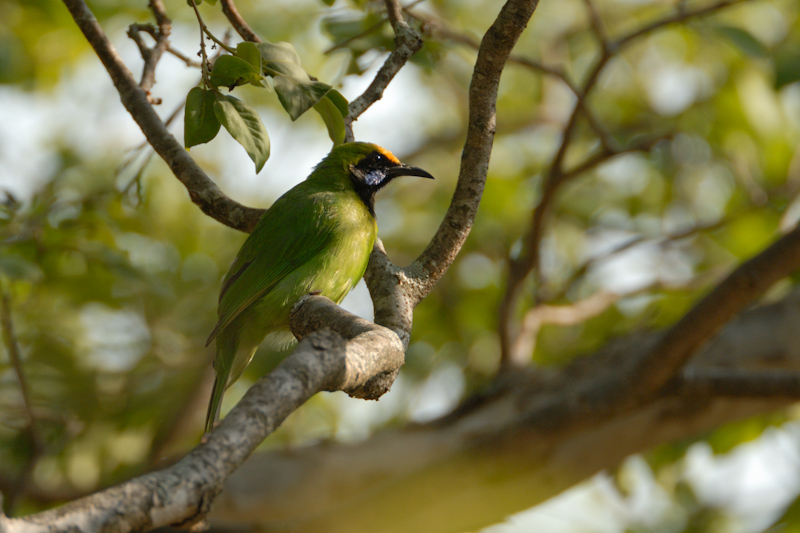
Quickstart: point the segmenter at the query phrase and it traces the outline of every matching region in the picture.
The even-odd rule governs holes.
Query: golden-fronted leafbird
[[[403,164],[388,151],[372,143],[344,143],[336,147],[317,165],[308,178],[284,194],[266,211],[242,246],[223,281],[218,306],[218,320],[205,345],[216,339],[215,380],[207,414],[206,431],[210,431],[219,415],[222,397],[226,388],[240,377],[266,334],[288,332],[291,307],[305,294],[319,293],[339,304],[364,274],[377,232],[374,205],[375,193],[399,175],[433,178],[427,171]]]

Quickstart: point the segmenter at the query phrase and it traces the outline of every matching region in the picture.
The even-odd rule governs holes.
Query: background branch
[[[591,1],[587,0],[586,5],[589,18],[596,36],[601,45],[600,53],[580,86],[572,88],[577,100],[563,130],[560,143],[557,148],[545,174],[541,197],[537,206],[532,212],[530,224],[522,240],[522,249],[516,258],[509,258],[507,282],[499,310],[499,323],[501,351],[501,366],[511,365],[514,358],[511,353],[519,329],[516,318],[516,313],[526,280],[532,275],[537,278],[534,282],[540,285],[540,248],[546,222],[561,188],[564,184],[615,155],[627,151],[650,150],[662,136],[643,143],[638,147],[616,149],[604,134],[599,136],[603,149],[570,172],[564,169],[564,160],[571,145],[581,112],[590,108],[587,100],[595,88],[602,72],[612,59],[619,55],[624,48],[655,31],[674,23],[710,14],[746,0],[726,0],[692,10],[682,10],[673,15],[665,17],[615,40],[608,40],[602,27],[602,23]],[[604,131],[598,126],[593,126],[594,131]]]
[[[423,42],[419,34],[410,27],[404,19],[397,0],[385,0],[388,16],[395,34],[395,48],[383,64],[366,90],[349,104],[349,113],[345,121],[347,132],[345,142],[350,142],[354,140],[354,135],[352,131],[352,123],[375,102],[382,98],[384,91],[393,78],[407,62],[422,46]]]
[[[8,357],[18,381],[22,404],[27,420],[27,427],[25,432],[32,445],[32,450],[13,481],[4,492],[5,499],[1,501],[5,509],[13,509],[19,497],[23,495],[30,484],[30,478],[37,462],[47,448],[41,433],[37,416],[34,409],[27,376],[22,363],[22,356],[15,331],[12,315],[10,295],[4,286],[0,298],[0,326],[2,330],[2,336]]]
[[[783,369],[760,369],[756,370],[737,368],[687,368],[681,375],[680,380],[681,394],[695,394],[701,397],[718,396],[768,398],[784,397],[795,400],[800,398],[800,372]]]
[[[381,520],[381,532],[476,530],[552,496],[602,470],[614,469],[629,454],[646,451],[665,442],[684,441],[731,421],[785,407],[800,398],[795,379],[800,368],[800,350],[794,339],[800,320],[797,310],[800,295],[796,292],[779,302],[741,314],[694,356],[673,387],[662,389],[626,413],[608,413],[579,418],[583,405],[566,402],[570,389],[597,381],[613,380],[622,387],[628,376],[618,374],[626,359],[639,356],[657,343],[661,333],[635,334],[613,343],[596,353],[577,358],[563,369],[522,369],[504,375],[453,413],[431,423],[377,433],[365,441],[348,444],[336,443],[255,455],[229,479],[210,517],[221,527],[257,523],[273,531],[338,532],[349,526]],[[730,390],[736,372],[756,376],[742,395]],[[539,416],[560,398],[567,416]],[[772,379],[778,387],[771,393],[766,384]],[[759,382],[764,383],[763,396],[757,395]],[[435,518],[441,515],[449,517],[446,525]],[[444,499],[432,496],[444,493],[449,496]]]

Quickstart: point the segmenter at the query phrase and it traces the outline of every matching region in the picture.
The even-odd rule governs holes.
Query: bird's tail
[[[232,364],[232,360],[236,352],[236,337],[231,335],[226,335],[223,330],[223,334],[217,337],[216,341],[217,353],[214,363],[214,368],[216,376],[212,390],[208,408],[205,426],[205,433],[210,432],[219,417],[223,397],[228,384]]]
[[[207,413],[205,428],[206,433],[210,432],[219,417],[222,400],[226,388],[227,374],[223,377],[218,372],[213,387]]]

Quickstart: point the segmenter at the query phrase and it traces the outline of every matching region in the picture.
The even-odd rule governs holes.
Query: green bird
[[[216,339],[215,380],[207,413],[206,432],[211,430],[219,416],[222,397],[227,387],[238,379],[252,359],[257,348],[269,333],[279,333],[289,340],[289,317],[292,306],[305,294],[319,293],[339,304],[364,274],[377,233],[374,205],[375,193],[397,176],[416,176],[434,179],[428,172],[402,163],[388,151],[374,144],[357,142],[338,145],[317,165],[307,179],[284,194],[266,211],[242,246],[223,281],[218,306],[218,322],[208,338],[206,346]]]

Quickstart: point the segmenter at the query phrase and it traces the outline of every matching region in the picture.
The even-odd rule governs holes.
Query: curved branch
[[[800,397],[800,351],[795,340],[800,323],[800,293],[795,292],[782,300],[741,314],[692,358],[675,387],[665,390],[632,411],[605,418],[592,417],[570,426],[571,410],[582,406],[564,403],[569,415],[540,421],[536,427],[524,422],[552,397],[569,399],[568,392],[588,382],[616,379],[623,385],[627,376],[618,375],[621,362],[651,347],[658,333],[639,333],[614,341],[598,352],[578,357],[564,367],[522,370],[506,374],[443,418],[424,424],[381,431],[358,443],[323,443],[287,453],[280,451],[256,454],[225,483],[227,497],[218,501],[208,519],[219,529],[253,523],[266,530],[321,532],[354,531],[353,524],[381,524],[381,531],[412,532],[474,531],[557,494],[603,469],[614,469],[624,457],[667,443],[693,440],[724,423],[784,408]],[[446,492],[445,499],[430,496]]]
[[[555,397],[533,415],[528,422],[535,424],[557,419],[565,423],[589,417],[607,417],[628,411],[656,397],[675,381],[681,381],[681,373],[689,360],[735,316],[761,296],[775,283],[800,269],[800,226],[778,240],[758,255],[743,263],[710,293],[700,301],[649,348],[622,359],[614,367],[614,372],[581,387],[577,387],[566,395]]]
[[[227,197],[196,163],[182,146],[168,130],[148,100],[148,94],[136,82],[133,76],[122,61],[91,11],[83,0],[63,0],[74,20],[108,72],[114,85],[119,93],[122,103],[140,127],[148,141],[186,188],[192,201],[205,213],[225,225],[248,233],[258,220],[263,210],[246,207]]]
[[[452,263],[471,230],[484,189],[496,126],[496,103],[499,80],[511,52],[538,4],[538,0],[510,0],[504,4],[497,18],[484,36],[479,48],[469,92],[469,127],[462,155],[458,183],[445,218],[428,246],[420,256],[406,271],[414,283],[409,289],[410,300],[416,305],[426,296]]]
[[[773,284],[800,269],[800,226],[779,239],[762,252],[741,265],[669,329],[657,346],[644,357],[635,362],[631,384],[631,397],[636,398],[662,387],[678,373],[696,350],[737,314],[766,292]]]
[[[252,30],[238,11],[233,0],[221,0],[222,11],[228,19],[231,24],[237,32],[244,40],[257,43],[262,42],[262,39]]]
[[[417,32],[410,27],[404,19],[398,0],[385,0],[389,19],[395,33],[395,47],[377,73],[367,89],[358,97],[349,104],[349,114],[345,120],[346,132],[345,142],[350,142],[354,140],[352,129],[352,123],[375,102],[381,99],[384,91],[393,78],[407,62],[423,45],[422,39]]]
[[[508,262],[508,280],[499,311],[499,327],[501,350],[501,364],[508,365],[513,359],[511,351],[516,333],[515,315],[522,287],[531,274],[536,275],[539,270],[539,249],[548,215],[562,185],[577,175],[577,171],[565,171],[564,161],[572,140],[582,110],[588,110],[588,97],[595,88],[602,72],[611,60],[624,48],[655,31],[671,24],[710,14],[748,0],[722,0],[713,4],[692,10],[680,10],[673,16],[665,17],[615,40],[608,41],[590,1],[585,1],[594,32],[601,44],[601,51],[594,65],[579,88],[572,89],[578,98],[563,131],[561,140],[544,179],[541,198],[531,215],[529,226],[522,240],[522,249],[518,257]],[[604,149],[593,157],[602,160],[629,149],[616,149],[600,136]]]
[[[487,32],[479,48],[469,93],[469,129],[463,150],[458,181],[450,206],[437,232],[423,253],[406,269],[391,264],[379,240],[373,250],[365,277],[374,305],[376,323],[384,325],[396,333],[406,346],[409,341],[414,307],[425,298],[451,265],[471,230],[484,189],[496,126],[496,100],[500,77],[513,48],[538,4],[538,0],[509,0],[502,8],[497,18]]]

